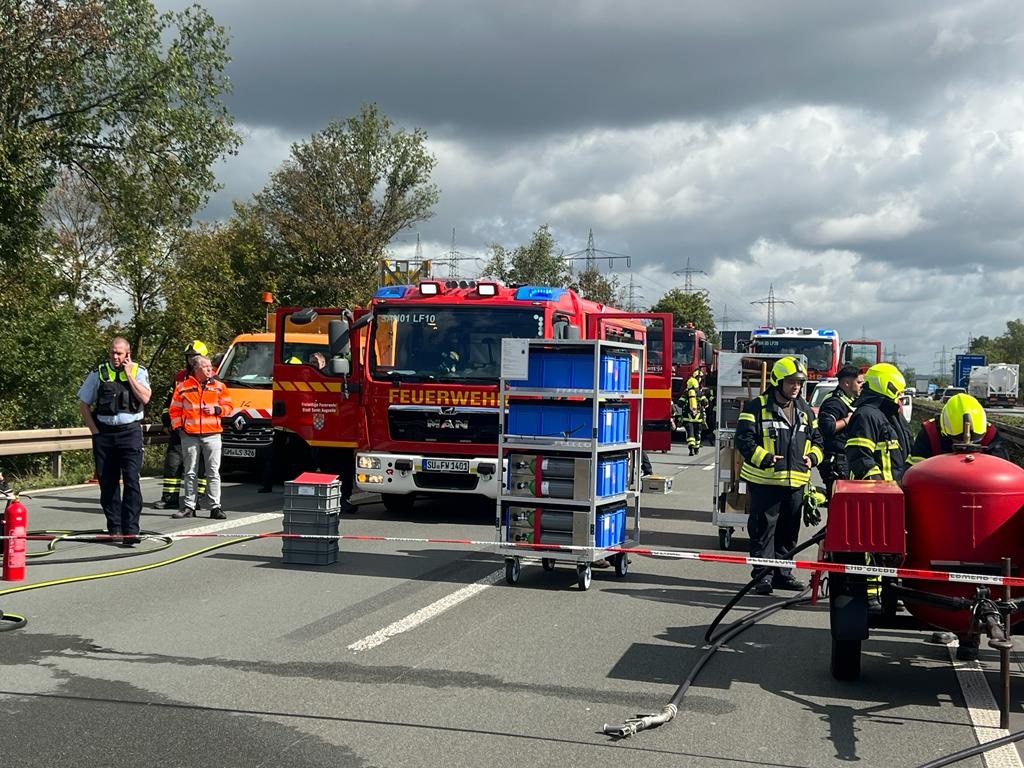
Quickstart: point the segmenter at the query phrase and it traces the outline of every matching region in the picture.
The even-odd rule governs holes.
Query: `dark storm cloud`
[[[1015,3],[899,2],[817,3],[800,0],[733,3],[684,2],[432,1],[302,2],[209,0],[205,5],[232,33],[233,110],[240,121],[255,125],[275,125],[291,133],[309,134],[334,118],[355,113],[361,103],[372,101],[401,121],[466,137],[568,131],[592,125],[626,126],[673,118],[700,118],[803,103],[840,103],[895,113],[911,112],[938,96],[948,81],[966,76],[982,79],[1006,65],[1005,30],[1017,27],[1023,9]],[[943,32],[944,18],[962,26],[954,33]]]

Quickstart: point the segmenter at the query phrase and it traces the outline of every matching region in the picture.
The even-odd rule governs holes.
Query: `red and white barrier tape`
[[[717,553],[676,550],[661,550],[638,547],[610,547],[602,548],[566,545],[509,542],[500,544],[490,541],[455,538],[424,538],[347,534],[334,536],[267,532],[255,534],[235,533],[184,533],[148,534],[154,538],[170,539],[209,538],[265,538],[443,544],[465,546],[485,547],[510,556],[513,552],[542,558],[547,554],[562,552],[570,554],[600,552],[623,553],[667,559],[690,560],[752,566],[758,566],[923,580],[1019,587],[1024,587],[1024,577],[991,575],[815,561],[811,560],[783,560]],[[44,534],[33,534],[25,537],[30,540],[92,541],[118,539],[123,537],[104,534],[78,534],[63,536]],[[12,537],[0,535],[0,541]]]

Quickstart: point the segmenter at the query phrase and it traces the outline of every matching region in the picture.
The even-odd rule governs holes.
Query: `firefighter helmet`
[[[793,357],[787,356],[776,361],[771,370],[769,378],[769,384],[774,387],[778,387],[781,383],[783,379],[791,377],[799,377],[802,381],[807,379],[806,369],[802,363]]]
[[[987,417],[983,407],[977,399],[967,393],[959,393],[950,398],[944,406],[939,419],[941,432],[949,437],[958,437],[963,434],[965,420],[969,420],[971,434],[976,438],[983,436],[987,429]]]
[[[893,365],[889,363],[877,363],[869,368],[865,374],[864,383],[870,390],[897,403],[906,386],[904,375]]]
[[[198,356],[208,356],[209,352],[207,346],[201,340],[192,340],[186,348],[184,353],[186,357]]]

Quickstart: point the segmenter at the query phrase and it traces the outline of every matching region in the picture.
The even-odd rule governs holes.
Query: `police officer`
[[[995,424],[988,423],[984,408],[977,399],[967,393],[959,393],[950,398],[944,406],[939,417],[925,420],[914,441],[907,464],[912,465],[936,455],[953,452],[955,444],[973,444],[993,456],[1009,461],[1009,454]],[[965,439],[965,422],[970,428],[969,439]]]
[[[794,357],[783,357],[772,366],[767,389],[759,396],[747,402],[739,416],[735,437],[736,446],[744,458],[740,476],[747,484],[749,499],[748,531],[750,538],[750,556],[764,558],[780,558],[795,547],[801,523],[801,510],[805,489],[810,481],[810,470],[823,459],[822,440],[813,411],[801,396],[801,389],[807,377],[805,366]],[[753,588],[756,594],[771,594],[774,588],[798,591],[805,586],[787,570],[758,567],[751,574],[758,579]]]
[[[119,336],[111,341],[109,360],[87,375],[77,394],[83,420],[93,436],[92,442],[96,472],[99,478],[101,504],[106,520],[108,534],[120,538],[123,546],[132,546],[138,542],[142,501],[140,482],[143,447],[142,421],[144,408],[151,396],[148,373],[144,367],[132,361],[129,341]]]
[[[157,509],[179,509],[184,464],[182,454],[180,432],[172,428],[169,412],[174,386],[191,375],[195,359],[200,356],[208,356],[208,347],[201,340],[192,340],[184,351],[185,367],[176,373],[171,389],[168,393],[161,412],[161,420],[164,428],[169,434],[163,467],[163,480],[161,498],[152,505]],[[205,492],[206,484],[205,472],[200,469],[199,486],[198,490],[201,495]]]
[[[838,385],[820,407],[818,415],[818,422],[824,443],[825,458],[819,470],[826,487],[826,494],[830,499],[835,479],[849,478],[849,470],[845,454],[848,427],[853,415],[853,404],[859,395],[862,387],[864,378],[856,366],[844,366],[838,373]]]

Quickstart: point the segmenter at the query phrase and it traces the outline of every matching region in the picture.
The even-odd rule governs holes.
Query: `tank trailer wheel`
[[[545,571],[550,572],[555,571],[555,560],[550,558],[542,558],[542,566]]]
[[[722,550],[728,550],[731,548],[734,529],[731,527],[721,527],[718,529],[719,547]]]

